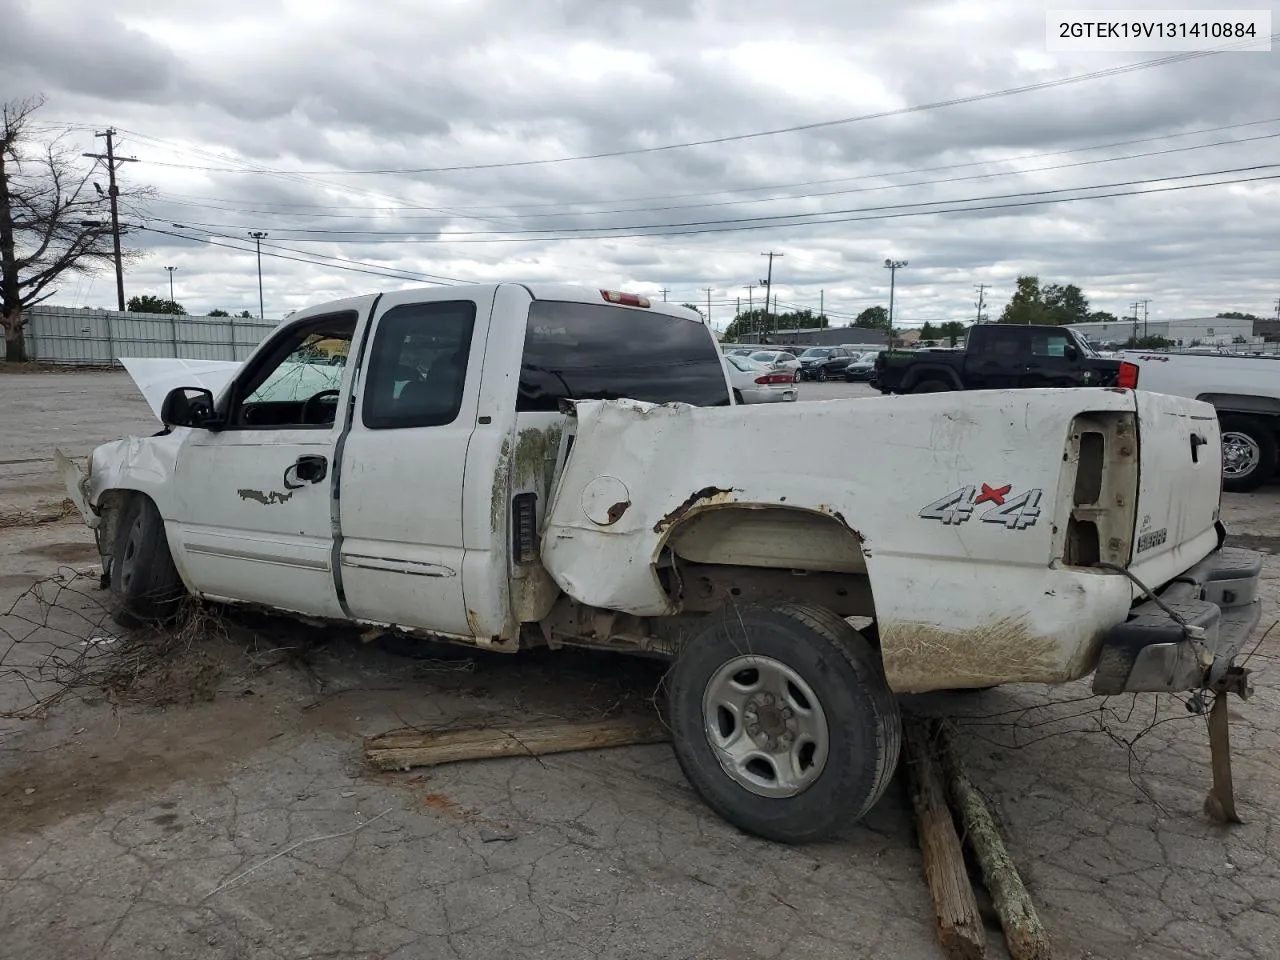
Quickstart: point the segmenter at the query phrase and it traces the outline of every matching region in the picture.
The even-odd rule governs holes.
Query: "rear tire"
[[[133,494],[123,505],[117,526],[109,570],[110,612],[116,623],[127,628],[170,621],[176,615],[179,603],[185,592],[168,547],[163,521],[153,501],[145,495]]]
[[[952,390],[951,386],[940,380],[925,380],[915,385],[909,392],[914,394],[919,393],[946,392]]]
[[[844,620],[823,608],[789,602],[729,608],[682,648],[670,674],[668,708],[677,761],[697,793],[717,814],[746,832],[789,845],[823,839],[864,816],[883,795],[896,768],[900,751],[900,717],[896,699],[888,687],[877,654],[869,642]]]
[[[1279,454],[1275,433],[1267,422],[1258,418],[1244,415],[1230,415],[1220,417],[1223,454],[1223,489],[1230,492],[1251,492],[1275,476]]]

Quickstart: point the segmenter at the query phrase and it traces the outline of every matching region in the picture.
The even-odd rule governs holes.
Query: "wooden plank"
[[[981,868],[983,880],[1001,922],[1007,947],[1013,960],[1050,960],[1052,954],[1050,942],[1017,869],[1005,846],[996,822],[982,796],[966,773],[957,747],[954,728],[946,723],[939,732],[939,742],[949,795],[959,814],[967,840],[974,852]]]
[[[523,727],[458,730],[433,733],[394,733],[367,739],[365,744],[366,758],[378,770],[398,770],[463,761],[512,756],[537,756],[558,753],[664,742],[670,740],[670,733],[656,718],[644,719],[618,718],[595,722],[534,725]]]
[[[962,848],[947,802],[942,776],[929,726],[920,718],[904,718],[904,745],[906,752],[906,767],[923,862],[923,872],[933,900],[938,939],[946,956],[955,960],[980,960],[986,956],[985,932],[964,861]]]

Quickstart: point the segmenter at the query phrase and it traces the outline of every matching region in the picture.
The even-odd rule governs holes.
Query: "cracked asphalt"
[[[725,958],[939,958],[907,800],[898,782],[868,818],[831,843],[791,849],[745,837],[708,812],[691,792],[666,745],[472,763],[394,774],[372,773],[361,760],[362,738],[390,730],[609,716],[644,711],[662,675],[658,664],[601,655],[480,656],[452,648],[401,649],[266,618],[233,618],[177,652],[137,698],[81,688],[34,719],[0,718],[0,959],[9,960],[104,958],[460,958]],[[1210,778],[1204,722],[1173,697],[1089,698],[1087,683],[912,698],[911,709],[959,717],[970,770],[1007,829],[1009,843],[1060,957],[1164,960],[1280,957],[1280,699],[1273,687],[1279,628],[1252,655],[1256,696],[1230,706],[1240,826],[1215,826],[1200,811]],[[105,636],[90,535],[77,521],[0,526],[0,614],[0,670],[0,712],[21,710],[57,688],[38,667],[112,653],[87,643]],[[0,514],[39,511],[62,496],[49,459],[54,443],[78,455],[116,435],[155,427],[124,373],[0,375]],[[1275,489],[1225,497],[1224,518],[1242,544],[1274,554],[1280,547],[1280,498]],[[1265,629],[1280,617],[1280,559],[1267,556]],[[805,384],[801,398],[863,394],[865,387]],[[34,583],[50,598],[61,570],[61,592],[53,608],[35,602]],[[988,929],[989,956],[1003,956],[998,930]]]

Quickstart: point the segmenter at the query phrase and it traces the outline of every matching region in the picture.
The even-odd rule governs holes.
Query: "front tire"
[[[684,646],[671,671],[667,702],[676,756],[684,773],[701,798],[723,818],[748,833],[791,845],[823,839],[864,816],[883,795],[897,765],[900,749],[900,718],[897,703],[885,680],[878,656],[868,641],[841,618],[818,606],[790,602],[736,607],[712,619],[714,623]]]
[[[1279,456],[1275,434],[1267,422],[1255,417],[1239,415],[1221,417],[1221,431],[1223,462],[1223,489],[1230,492],[1249,492],[1255,490],[1274,476]]]
[[[820,382],[826,382],[828,378],[826,368],[820,368],[817,373],[817,380]]]
[[[163,521],[152,499],[135,493],[123,505],[117,526],[108,575],[111,614],[116,623],[127,628],[169,621],[176,615],[179,603],[185,591],[168,547]]]

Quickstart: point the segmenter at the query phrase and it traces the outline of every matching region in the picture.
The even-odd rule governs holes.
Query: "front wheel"
[[[152,499],[135,493],[123,504],[117,525],[108,574],[111,616],[121,626],[132,628],[148,623],[161,623],[173,619],[184,590],[168,547],[163,521]]]
[[[1274,476],[1279,456],[1275,434],[1268,423],[1256,417],[1237,415],[1221,417],[1221,435],[1223,466],[1223,489],[1230,492],[1248,492],[1256,489]]]
[[[826,382],[828,378],[827,376],[827,372],[825,368],[820,368],[817,373],[817,380],[820,382]]]
[[[835,614],[807,603],[735,606],[683,647],[672,669],[667,702],[676,756],[684,773],[704,801],[721,816],[744,831],[778,842],[803,843],[824,839],[867,813],[884,793],[896,767],[900,749],[900,718],[897,703],[885,680],[877,654],[865,638]]]

